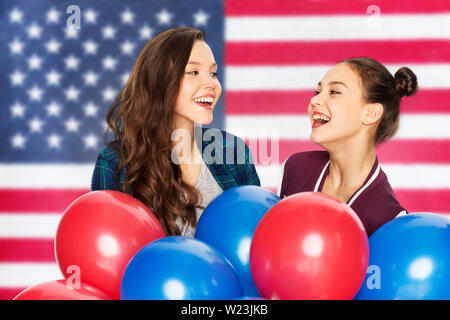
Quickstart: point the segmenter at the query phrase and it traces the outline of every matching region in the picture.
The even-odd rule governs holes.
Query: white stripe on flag
[[[284,66],[229,66],[225,68],[225,85],[228,90],[246,91],[247,90],[300,90],[309,89],[313,91],[317,84],[326,73],[333,65],[316,65],[302,66],[296,65]],[[450,64],[410,64],[406,65],[416,74],[420,89],[429,88],[433,89],[442,88],[450,88],[450,77],[446,76],[450,73]],[[386,65],[386,66],[393,75],[402,65]],[[278,101],[273,101],[274,107]]]
[[[263,41],[328,40],[340,40],[347,39],[351,40],[408,39],[441,39],[450,37],[450,14],[404,14],[400,15],[388,14],[380,15],[347,15],[313,16],[246,17],[228,17],[225,21],[225,41]]]
[[[236,135],[241,138],[264,138],[269,139],[277,135],[280,139],[309,139],[311,131],[311,125],[308,116],[304,115],[284,115],[282,116],[272,115],[266,116],[226,116],[226,130],[231,133]],[[450,114],[406,114],[400,116],[400,126],[397,134],[393,139],[446,139],[450,138]],[[306,109],[308,106],[298,106]]]
[[[42,214],[28,213],[26,214],[10,213],[5,214],[3,212],[0,216],[0,238],[55,238],[57,228],[62,215],[60,214]]]
[[[381,168],[386,174],[393,189],[450,189],[450,165],[385,165],[381,164]],[[256,169],[260,178],[262,186],[270,188],[277,188],[281,178],[281,166],[277,165],[271,166],[257,166]]]
[[[54,280],[65,279],[56,263],[0,263],[0,287],[14,287],[18,288],[23,287],[29,287],[44,282]]]
[[[2,163],[0,166],[0,188],[58,188],[89,189],[95,164],[71,165],[56,164],[36,165],[6,164]]]

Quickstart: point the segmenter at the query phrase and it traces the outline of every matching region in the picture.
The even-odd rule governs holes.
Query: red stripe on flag
[[[20,293],[27,288],[10,288],[0,287],[0,300],[11,300],[13,299]]]
[[[0,189],[0,213],[11,212],[19,213],[22,212],[26,213],[29,212],[37,213],[44,212],[56,212],[61,213],[76,199],[90,190],[80,189],[70,190],[64,189],[60,190],[56,189]]]
[[[281,1],[277,0],[225,0],[225,12],[226,16],[268,16],[285,15],[289,16],[296,15],[326,15],[351,14],[366,15],[370,5],[378,5],[381,14],[397,14],[418,13],[423,14],[427,13],[450,12],[450,3],[446,0],[422,1],[398,0],[394,1],[388,0],[375,0],[371,1],[351,0],[341,1],[343,0],[285,0]],[[372,14],[373,10],[368,12]]]
[[[395,189],[394,191],[398,201],[410,213],[424,212],[442,214],[445,216],[450,218],[449,211],[450,213],[450,202],[446,200],[450,198],[450,190],[407,190]],[[274,193],[277,192],[276,188],[272,187],[264,187]]]
[[[258,115],[277,114],[306,114],[308,105],[311,99],[314,95],[314,89],[309,90],[287,91],[227,91],[225,96],[226,102],[226,115]],[[449,113],[450,90],[446,89],[424,89],[418,91],[416,95],[403,98],[401,109],[401,114],[428,113]],[[312,78],[311,84],[313,89],[315,84]]]
[[[419,140],[393,139],[377,146],[377,154],[381,164],[421,164],[425,163],[432,164],[448,164],[450,157],[450,140],[446,139],[438,140]],[[271,151],[275,149],[269,137],[265,140],[251,141],[248,139],[243,140],[248,144],[252,152],[254,161],[258,165],[274,165],[281,164],[291,155],[295,153],[314,150],[323,150],[321,147],[307,140],[289,140],[283,139],[279,141],[278,149],[279,149],[279,163],[267,163],[266,160],[271,158]],[[265,144],[265,148],[261,147]],[[263,153],[260,156],[259,152]]]
[[[396,189],[394,191],[396,195],[398,200],[410,213],[417,212],[445,213],[450,213],[450,201],[447,200],[450,199],[450,190],[408,190]]]
[[[450,40],[427,40],[416,40],[356,41],[306,41],[284,42],[277,41],[263,42],[227,42],[225,46],[226,53],[225,60],[225,65],[281,65],[304,64],[334,64],[342,60],[359,56],[368,56],[384,64],[407,63],[423,63],[427,62],[438,63],[446,63],[450,61]]]
[[[29,239],[21,238],[19,239],[0,239],[0,262],[6,262],[10,263],[15,262],[56,262],[54,251],[54,243],[53,239]]]

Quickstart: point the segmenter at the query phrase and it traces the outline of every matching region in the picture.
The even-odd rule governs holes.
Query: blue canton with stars
[[[104,135],[106,128],[106,113],[112,102],[123,87],[142,46],[155,35],[169,28],[181,26],[192,26],[203,30],[219,66],[219,79],[223,87],[223,59],[224,27],[223,4],[222,0],[128,0],[77,0],[73,1],[47,0],[18,0],[0,2],[0,163],[93,163],[104,146]],[[215,108],[213,127],[222,128],[224,123],[223,96]],[[77,12],[67,9],[74,4],[80,9],[80,29],[67,28],[66,21]]]

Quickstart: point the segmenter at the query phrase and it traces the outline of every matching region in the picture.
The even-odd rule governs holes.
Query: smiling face
[[[211,123],[213,119],[213,110],[221,94],[222,89],[217,77],[217,65],[210,47],[204,41],[196,40],[193,45],[189,59],[185,68],[185,72],[180,84],[180,87],[175,107],[175,121],[186,121],[205,125]]]
[[[326,148],[329,143],[350,139],[355,136],[360,135],[363,131],[367,132],[368,126],[374,124],[378,118],[368,118],[368,112],[371,106],[366,103],[363,98],[361,81],[359,75],[354,72],[346,63],[339,63],[328,71],[318,84],[316,94],[311,100],[308,109],[308,114],[311,122],[312,130],[310,138],[312,142],[319,144]]]

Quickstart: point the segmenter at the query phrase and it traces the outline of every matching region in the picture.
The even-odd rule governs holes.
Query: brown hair
[[[383,105],[383,114],[376,131],[375,136],[375,143],[377,144],[386,141],[395,135],[398,130],[399,124],[399,115],[401,98],[405,96],[413,96],[418,90],[417,78],[412,70],[406,67],[400,67],[393,77],[388,69],[380,63],[368,57],[357,57],[341,61],[340,63],[346,63],[360,76],[363,88],[363,97],[367,103],[379,103]]]
[[[171,161],[170,154],[172,145],[171,138],[173,127],[173,115],[180,84],[195,40],[204,40],[204,34],[199,30],[188,27],[181,27],[167,30],[159,34],[149,41],[141,51],[133,67],[128,80],[124,88],[114,101],[107,114],[108,130],[113,131],[116,141],[108,144],[118,153],[119,163],[115,181],[119,181],[120,171],[125,169],[124,182],[120,189],[136,198],[148,206],[159,220],[168,235],[178,235],[182,232],[176,223],[177,219],[194,226],[196,225],[196,209],[199,199],[198,191],[193,187],[182,180],[180,167]]]

